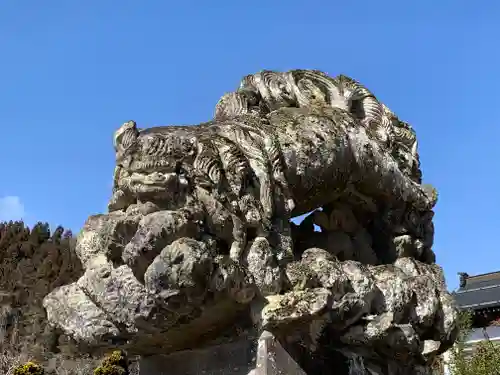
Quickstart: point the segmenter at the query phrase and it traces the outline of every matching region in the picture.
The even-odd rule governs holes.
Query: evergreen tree
[[[42,303],[44,297],[56,287],[76,281],[83,273],[82,266],[74,251],[74,240],[71,231],[64,231],[64,227],[58,227],[52,234],[48,224],[40,222],[34,225],[31,230],[21,221],[0,222],[0,305],[1,309],[0,318],[1,329],[5,332],[2,349],[15,351],[24,350],[20,346],[38,347],[41,351],[48,350],[46,333],[47,323]]]
[[[473,320],[470,312],[465,311],[460,313],[459,320],[460,332],[455,345],[451,350],[451,358],[450,369],[452,375],[500,375],[500,347],[487,339],[477,345],[471,353],[468,353],[466,349],[466,341],[472,329],[472,324]]]

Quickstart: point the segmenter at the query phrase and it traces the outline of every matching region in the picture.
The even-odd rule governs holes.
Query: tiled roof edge
[[[489,276],[498,275],[499,279],[500,279],[500,271],[493,271],[495,272],[483,273],[485,274],[472,275],[468,275],[466,279],[468,281],[473,281],[471,280],[477,281],[477,279],[481,279],[482,277]]]

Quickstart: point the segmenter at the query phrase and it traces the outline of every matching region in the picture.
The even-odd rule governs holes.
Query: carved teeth
[[[163,182],[167,179],[165,175],[159,172],[155,172],[146,175],[138,173],[133,173],[130,179],[133,182],[147,184]]]

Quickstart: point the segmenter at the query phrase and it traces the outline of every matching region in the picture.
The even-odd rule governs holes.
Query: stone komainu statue
[[[364,87],[345,75],[333,79],[318,71],[294,71],[281,73],[267,71],[245,77],[238,91],[225,95],[216,106],[215,120],[209,123],[188,127],[171,126],[138,130],[134,122],[125,123],[116,133],[117,167],[115,185],[115,198],[110,205],[110,209],[120,209],[138,201],[158,200],[159,196],[166,195],[164,199],[179,205],[190,195],[181,193],[182,189],[204,189],[211,199],[215,197],[233,216],[233,227],[231,251],[234,260],[238,261],[245,246],[245,234],[250,226],[260,235],[270,231],[273,225],[285,233],[291,215],[300,215],[333,201],[332,188],[352,187],[366,195],[381,198],[390,192],[393,197],[385,197],[388,204],[406,202],[418,209],[431,209],[433,203],[418,184],[419,174],[415,134],[409,130],[405,132],[398,119]],[[292,257],[290,242],[285,241],[279,255]],[[399,160],[391,156],[401,154]]]
[[[422,184],[416,134],[359,82],[342,75],[333,78],[319,71],[295,70],[283,73],[266,71],[244,77],[239,89],[223,96],[217,104],[213,121],[193,126],[169,126],[141,129],[132,120],[122,125],[113,136],[116,155],[113,195],[109,203],[109,214],[90,216],[78,238],[77,252],[87,272],[77,283],[59,288],[43,301],[52,324],[82,343],[125,340],[129,352],[140,354],[141,350],[168,352],[192,346],[204,337],[209,327],[228,327],[248,311],[240,308],[251,303],[256,330],[269,330],[282,337],[296,321],[301,343],[311,353],[321,351],[320,338],[333,331],[340,339],[344,352],[363,356],[367,368],[383,359],[399,368],[394,354],[403,348],[411,364],[424,367],[452,343],[456,334],[456,313],[451,296],[447,293],[441,271],[434,263],[432,217],[437,195],[434,189]],[[289,219],[304,214],[308,215],[301,224],[294,224]],[[178,332],[190,332],[182,340]]]

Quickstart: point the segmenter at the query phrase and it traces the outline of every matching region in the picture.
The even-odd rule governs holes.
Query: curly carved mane
[[[229,119],[244,114],[252,114],[260,116],[264,116],[280,108],[287,107],[296,108],[327,107],[340,108],[346,110],[364,126],[370,136],[387,149],[391,150],[401,167],[416,181],[420,181],[419,163],[418,159],[416,135],[410,125],[399,120],[395,114],[384,104],[379,101],[374,94],[358,81],[345,75],[341,74],[333,78],[320,71],[312,70],[293,70],[285,73],[265,70],[245,77],[236,91],[225,94],[218,102],[215,109],[215,120]]]

